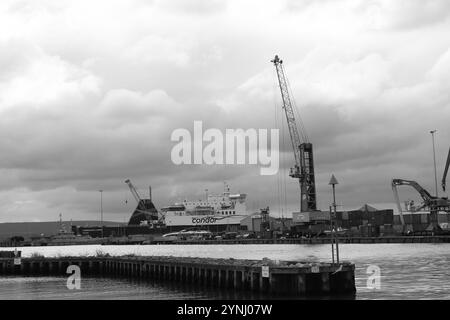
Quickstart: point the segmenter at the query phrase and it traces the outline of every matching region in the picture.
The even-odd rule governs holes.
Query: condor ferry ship
[[[166,207],[161,208],[161,212],[164,218],[164,224],[172,230],[178,230],[195,227],[200,227],[203,229],[208,229],[214,231],[219,231],[238,228],[242,219],[248,215],[246,207],[246,194],[231,194],[227,185],[222,195],[208,195],[206,200],[191,201],[185,200],[183,202],[174,204]]]

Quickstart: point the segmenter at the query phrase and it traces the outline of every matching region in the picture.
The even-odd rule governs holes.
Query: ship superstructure
[[[239,225],[241,220],[248,215],[246,205],[246,194],[238,193],[233,195],[227,185],[222,195],[209,195],[203,200],[199,200],[195,201],[185,200],[181,202],[161,208],[161,212],[164,218],[164,222],[167,227],[196,227],[201,226],[205,227],[212,226],[223,226]]]

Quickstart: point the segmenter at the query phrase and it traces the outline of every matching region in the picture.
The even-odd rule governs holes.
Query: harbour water
[[[357,292],[355,297],[339,297],[343,298],[370,299],[450,299],[450,244],[340,244],[340,261],[350,261],[356,264],[356,282]],[[130,281],[124,279],[90,278],[82,277],[81,290],[67,290],[65,277],[0,277],[0,299],[246,299],[269,298],[248,293],[236,293],[200,288],[185,287],[180,285]],[[111,246],[91,245],[87,246],[41,247],[20,247],[24,258],[38,253],[47,256],[62,256],[95,255],[99,253],[108,253],[112,255],[121,255],[130,254],[141,255],[180,256],[245,259],[261,259],[266,257],[275,260],[331,261],[331,245],[157,245]],[[379,289],[369,287],[375,283],[368,278],[373,274],[367,270],[378,267],[380,271]]]

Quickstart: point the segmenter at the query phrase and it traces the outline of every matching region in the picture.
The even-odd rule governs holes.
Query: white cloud
[[[115,90],[108,91],[100,103],[99,108],[99,116],[111,118],[116,121],[119,125],[122,124],[146,121],[149,118],[154,118],[156,121],[158,117],[165,116],[169,117],[174,116],[180,111],[180,105],[178,104],[162,90],[155,90],[145,94],[125,89],[113,89]]]
[[[417,28],[441,22],[449,17],[450,13],[450,5],[448,1],[444,0],[433,0],[429,1],[413,0],[399,0],[395,1],[385,0],[379,0],[377,1],[361,1],[360,8],[364,8],[370,18],[371,26],[376,29],[410,29]]]
[[[153,35],[150,35],[140,40],[125,52],[125,58],[138,63],[161,63],[161,62],[174,64],[181,67],[186,66],[190,63],[191,58],[188,53],[188,48],[184,48],[182,43],[185,39],[170,39]]]
[[[0,54],[3,60],[10,68],[0,79],[0,110],[11,107],[23,105],[32,105],[36,108],[45,108],[56,103],[63,103],[64,100],[78,100],[83,99],[85,95],[94,94],[98,94],[100,90],[101,80],[87,70],[63,60],[59,57],[46,54],[40,49],[33,46],[19,44],[18,48],[14,48],[15,44],[13,41],[2,46],[6,55]],[[18,53],[18,56],[10,56],[8,51],[11,45],[11,51]]]

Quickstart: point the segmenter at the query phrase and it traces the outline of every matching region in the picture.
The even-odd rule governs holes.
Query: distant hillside
[[[4,223],[0,223],[0,239],[7,238],[13,236],[22,236],[26,237],[34,235],[38,235],[43,234],[47,236],[56,234],[60,227],[60,223],[56,221],[49,221],[47,222],[22,222]],[[66,230],[70,230],[70,225],[87,226],[97,226],[101,225],[101,221],[63,221],[63,223],[66,228]],[[122,225],[125,223],[106,221],[102,222],[106,226],[113,226]]]

